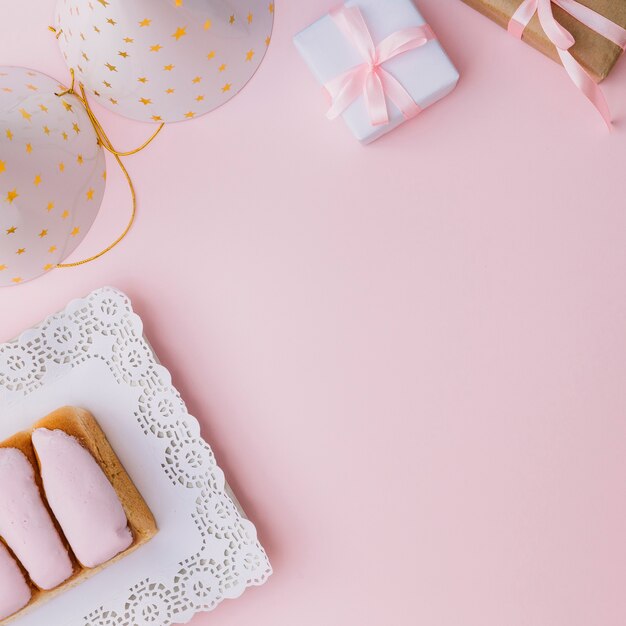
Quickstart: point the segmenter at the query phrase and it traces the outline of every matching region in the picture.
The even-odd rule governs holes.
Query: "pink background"
[[[618,124],[612,136],[558,66],[514,40],[458,0],[421,0],[420,5],[463,75],[457,90],[443,102],[367,149],[356,143],[342,125],[324,120],[324,98],[291,43],[291,36],[330,8],[331,1],[278,2],[275,35],[266,60],[249,86],[227,106],[201,119],[167,128],[152,149],[126,160],[140,192],[141,212],[137,225],[121,247],[98,262],[73,270],[59,270],[30,284],[0,291],[0,338],[8,339],[73,299],[107,283],[128,292],[145,321],[147,333],[196,416],[268,550],[276,572],[268,584],[193,620],[194,625],[505,626],[622,626],[626,618],[626,500],[624,496],[626,450],[626,59],[604,86]],[[31,66],[63,79],[67,74],[48,27],[54,0],[3,3],[0,46],[3,63]],[[104,247],[123,226],[129,198],[121,177],[112,166],[103,210],[75,259]],[[133,146],[150,129],[98,110],[101,120],[119,146]]]

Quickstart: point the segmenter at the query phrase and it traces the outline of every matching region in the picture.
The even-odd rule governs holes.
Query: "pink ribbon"
[[[381,66],[386,62],[396,56],[420,47],[436,38],[431,28],[427,25],[399,30],[391,34],[376,47],[359,7],[342,7],[330,13],[342,33],[364,59],[364,63],[352,68],[326,83],[324,87],[332,98],[332,103],[326,117],[333,120],[340,115],[362,94],[365,100],[372,125],[381,125],[389,123],[389,114],[387,106],[386,97],[396,105],[406,119],[416,116],[421,110],[401,83]]]
[[[601,114],[607,126],[611,127],[611,115],[602,90],[569,51],[575,42],[573,37],[554,17],[552,9],[552,3],[557,5],[588,27],[626,50],[626,30],[600,14],[574,0],[524,0],[512,17],[508,26],[508,32],[521,40],[524,30],[536,12],[546,35],[555,46],[564,67],[572,80]]]

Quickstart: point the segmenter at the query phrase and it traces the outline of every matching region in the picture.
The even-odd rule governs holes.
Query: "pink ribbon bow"
[[[578,62],[569,51],[575,42],[574,38],[571,33],[558,23],[553,14],[552,3],[557,5],[588,27],[618,45],[624,50],[626,46],[626,30],[600,14],[574,0],[524,0],[512,17],[508,26],[508,32],[521,40],[524,30],[536,12],[546,35],[556,47],[562,63],[571,79],[598,110],[609,127],[611,127],[611,117],[607,102],[602,91],[592,78]]]
[[[382,67],[385,62],[398,55],[422,46],[436,38],[431,28],[427,25],[403,29],[393,33],[383,40],[379,45],[375,46],[370,32],[358,7],[342,7],[330,13],[343,34],[362,56],[364,63],[352,68],[326,83],[324,87],[332,98],[332,103],[326,117],[333,120],[340,115],[363,93],[372,125],[382,125],[389,122],[389,115],[386,101],[386,97],[396,105],[406,119],[416,116],[421,110],[401,83]]]

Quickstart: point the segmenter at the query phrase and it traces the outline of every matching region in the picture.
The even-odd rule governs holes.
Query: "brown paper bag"
[[[576,41],[570,52],[598,83],[607,76],[622,53],[621,48],[581,23],[558,6],[553,4],[553,13],[558,22],[572,34]],[[467,4],[494,21],[506,29],[511,18],[523,0],[462,0]],[[626,29],[626,0],[577,0],[582,4],[601,14]],[[523,37],[524,41],[559,63],[560,61],[556,48],[549,40],[542,29],[536,14],[525,30]]]

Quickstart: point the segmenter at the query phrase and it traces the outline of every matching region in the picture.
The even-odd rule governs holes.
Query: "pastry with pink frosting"
[[[128,520],[115,490],[90,452],[74,437],[58,429],[37,428],[32,435],[32,442],[38,458],[44,490],[49,504],[77,560],[85,567],[94,568],[108,561],[131,546],[133,542],[133,536],[128,526]]]
[[[17,433],[0,444],[0,626],[39,606],[60,593],[96,574],[104,568],[144,545],[158,532],[156,522],[147,504],[123,466],[95,418],[85,409],[67,406],[58,409],[37,422],[28,430]],[[36,622],[46,623],[45,617]]]
[[[47,509],[44,504],[36,480],[33,466],[26,456],[21,450],[11,447],[0,448],[0,535],[27,571],[33,583],[41,589],[48,590],[55,588],[70,577],[73,572],[72,562]]]
[[[0,543],[0,620],[7,618],[26,606],[30,601],[32,594],[31,589],[27,583],[18,565],[7,549],[4,544]]]

